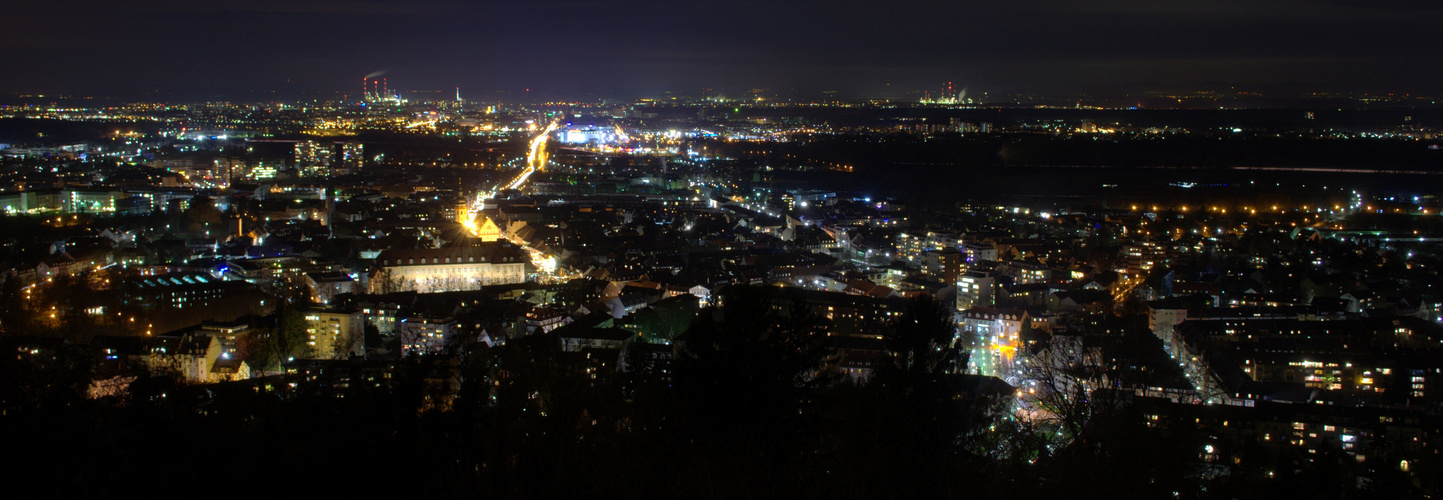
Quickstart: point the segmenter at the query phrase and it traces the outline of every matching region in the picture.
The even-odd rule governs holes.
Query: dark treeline
[[[613,360],[616,351],[563,352],[552,334],[534,335],[452,357],[415,357],[399,361],[369,383],[361,361],[320,376],[297,374],[224,384],[184,387],[164,378],[138,379],[123,398],[87,399],[84,394],[98,362],[97,355],[63,342],[7,336],[3,353],[27,347],[42,355],[0,355],[0,442],[5,443],[11,489],[72,498],[203,495],[228,497],[301,496],[547,498],[580,493],[609,498],[990,498],[1192,498],[1339,497],[1344,490],[1327,466],[1288,462],[1277,478],[1263,478],[1256,464],[1209,464],[1202,459],[1203,434],[1185,419],[1149,421],[1141,410],[1101,396],[1051,408],[1061,419],[1020,419],[1009,387],[993,379],[959,374],[968,360],[954,346],[951,316],[935,302],[918,299],[887,334],[887,355],[867,382],[855,382],[834,370],[839,354],[827,348],[825,327],[796,308],[774,308],[767,289],[745,289],[726,298],[724,307],[705,310],[680,339],[673,363],[650,362],[639,355]]]

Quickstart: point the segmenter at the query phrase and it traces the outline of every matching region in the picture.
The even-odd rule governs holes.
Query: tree
[[[1036,355],[1020,359],[1019,379],[1023,390],[1029,393],[1024,404],[1030,407],[1029,413],[1035,421],[1055,428],[1060,432],[1057,438],[1060,444],[1077,438],[1084,430],[1087,423],[1095,414],[1115,409],[1120,402],[1106,395],[1114,393],[1108,386],[1109,380],[1097,353],[1084,346],[1080,336],[1055,336],[1050,345]]]
[[[31,329],[30,320],[31,313],[26,304],[26,299],[18,278],[13,275],[3,277],[4,281],[0,285],[0,331],[7,333],[16,333],[27,332]]]
[[[738,427],[754,424],[774,428],[780,420],[798,415],[816,390],[831,384],[835,379],[829,369],[834,361],[831,350],[825,345],[825,327],[801,302],[792,302],[786,314],[780,313],[775,305],[788,303],[779,289],[760,287],[733,287],[723,298],[722,307],[704,309],[694,323],[683,335],[676,362],[675,379],[679,395],[703,415],[715,423]]]
[[[373,322],[367,321],[364,325],[364,336],[363,340],[365,348],[376,348],[380,346],[382,342],[382,338],[378,326]]]
[[[182,215],[185,230],[193,234],[208,234],[212,229],[219,230],[223,221],[221,212],[217,209],[214,199],[201,195],[191,199]]]
[[[893,363],[884,366],[884,372],[897,376],[935,378],[943,375],[961,373],[967,365],[967,354],[956,343],[956,328],[951,315],[944,306],[929,296],[921,296],[911,300],[903,314],[893,326],[891,334],[887,336],[886,344]]]
[[[314,353],[310,342],[309,324],[300,309],[293,306],[283,305],[276,315],[276,325],[268,329],[261,329],[238,340],[237,348],[242,358],[256,370],[261,373],[279,368],[282,364],[293,359],[309,357]]]
[[[309,331],[309,324],[300,308],[284,305],[278,314],[278,322],[273,339],[275,352],[284,359],[308,357],[313,354]]]
[[[276,357],[268,342],[269,332],[263,332],[256,329],[237,336],[235,340],[236,344],[237,357],[244,361],[261,374],[276,364]]]
[[[898,425],[912,430],[900,437],[908,444],[933,456],[955,454],[968,427],[986,419],[972,413],[980,408],[964,404],[962,375],[967,365],[967,355],[956,340],[956,329],[951,311],[931,297],[924,296],[911,299],[902,315],[893,325],[886,339],[888,362],[879,367],[871,383],[877,390],[892,393],[901,400],[896,403],[903,409]]]
[[[22,335],[8,335],[0,338],[0,351],[7,354],[0,357],[0,416],[21,412],[30,412],[52,408],[67,408],[77,406],[85,400],[99,357],[95,351],[84,346],[54,338]]]
[[[65,335],[74,338],[82,338],[93,333],[94,320],[85,311],[101,302],[99,294],[91,288],[89,282],[85,277],[66,274],[58,274],[39,283],[32,288],[29,301],[33,304],[31,308],[39,313],[40,324],[53,333]]]
[[[1052,447],[1053,452],[1038,459],[1038,474],[1043,481],[1038,497],[1057,497],[1080,491],[1103,498],[1162,498],[1174,496],[1176,492],[1199,492],[1203,483],[1203,475],[1210,466],[1203,458],[1205,439],[1197,425],[1190,419],[1164,418],[1156,421],[1148,419],[1138,407],[1130,406],[1103,413],[1094,414],[1086,424],[1086,430],[1065,445]]]
[[[392,268],[382,268],[373,279],[377,281],[376,290],[382,294],[388,294],[400,292],[404,290],[404,285],[400,277],[396,276]]]

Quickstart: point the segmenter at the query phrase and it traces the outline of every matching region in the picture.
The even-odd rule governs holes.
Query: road
[[[558,128],[559,122],[554,120],[531,140],[525,169],[509,182],[489,191],[479,191],[468,205],[466,211],[460,218],[461,224],[473,235],[477,235],[479,231],[477,219],[487,200],[492,199],[500,190],[517,189],[523,186],[532,174],[543,169],[549,158],[545,147],[552,133]]]
[[[512,180],[489,191],[482,191],[477,193],[461,218],[460,223],[473,235],[479,235],[479,226],[477,221],[486,202],[502,190],[512,190],[521,188],[536,171],[543,170],[548,160],[546,145],[551,135],[559,126],[559,121],[553,121],[531,140],[525,168]],[[538,270],[538,278],[543,282],[566,278],[564,273],[558,274],[556,258],[537,249],[518,242],[513,242],[521,246],[529,255],[532,263]]]

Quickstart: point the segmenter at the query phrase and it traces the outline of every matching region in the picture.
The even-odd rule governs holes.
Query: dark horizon
[[[10,74],[0,92],[25,95],[66,94],[130,99],[165,94],[181,99],[245,100],[273,92],[284,100],[307,94],[337,92],[359,94],[361,76],[384,70],[393,90],[461,88],[469,98],[530,92],[560,99],[625,98],[764,90],[773,96],[912,99],[951,82],[976,94],[1034,93],[1060,97],[1083,94],[1114,98],[1146,91],[1180,91],[1217,88],[1290,93],[1314,91],[1435,95],[1443,92],[1443,66],[1431,48],[1431,27],[1443,26],[1443,5],[1420,1],[1287,0],[1159,3],[1113,0],[1085,6],[1054,0],[1010,4],[926,2],[895,6],[819,2],[680,5],[656,2],[621,4],[426,1],[401,4],[373,1],[232,2],[216,4],[165,1],[120,3],[79,0],[56,2],[22,1],[12,8],[12,28],[0,36]]]

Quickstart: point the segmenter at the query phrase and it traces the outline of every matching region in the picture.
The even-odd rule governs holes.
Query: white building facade
[[[387,293],[405,291],[414,291],[422,293],[475,290],[487,285],[523,283],[526,278],[527,256],[519,247],[504,242],[480,243],[476,246],[433,249],[393,249],[382,252],[377,258],[378,269],[371,277],[372,293]]]

